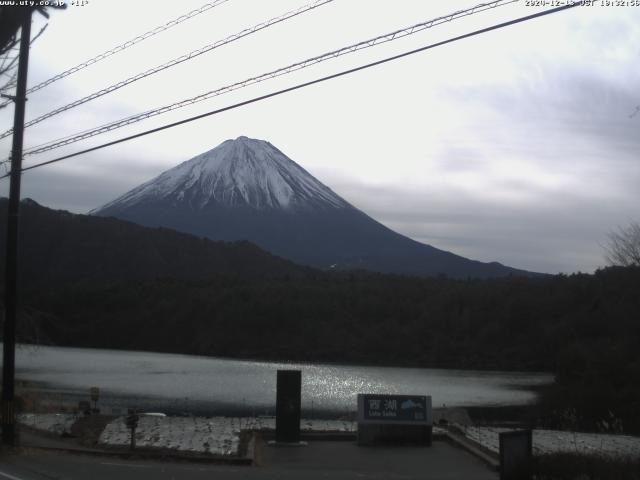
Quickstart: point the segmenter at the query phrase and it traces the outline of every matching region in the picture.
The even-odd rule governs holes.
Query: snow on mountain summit
[[[227,140],[215,148],[190,159],[143,184],[97,210],[102,211],[115,207],[121,208],[148,202],[167,201],[174,205],[183,204],[196,209],[201,209],[210,206],[248,206],[257,210],[266,209],[297,210],[311,208],[347,208],[351,206],[301,167],[268,142],[241,136],[234,140]]]

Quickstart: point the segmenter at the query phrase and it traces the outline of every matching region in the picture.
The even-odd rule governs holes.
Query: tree
[[[640,223],[636,222],[632,222],[626,227],[620,227],[615,231],[610,232],[608,236],[608,241],[605,247],[605,258],[610,265],[619,266],[640,266]]]
[[[32,15],[32,12],[37,12],[48,19],[49,15],[46,9],[66,9],[66,4],[44,6],[40,5],[32,6],[0,6],[0,94],[3,98],[12,99],[12,92],[16,84],[19,52],[18,46],[20,41],[18,33],[24,18]],[[37,35],[31,39],[31,44],[43,33],[47,26],[46,23]],[[12,102],[2,101],[0,104],[0,108],[6,107]]]

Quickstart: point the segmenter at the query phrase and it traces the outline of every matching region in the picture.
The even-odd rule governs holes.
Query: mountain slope
[[[102,218],[53,210],[39,205],[31,200],[24,200],[21,204],[20,239],[20,278],[27,288],[73,282],[94,282],[153,279],[167,277],[186,280],[208,279],[216,275],[227,275],[264,278],[286,276],[295,277],[307,274],[306,269],[274,256],[247,242],[221,243],[166,229],[152,229],[112,218]],[[0,201],[0,252],[5,250],[7,199],[3,197]],[[4,256],[0,256],[0,268],[4,270]]]
[[[273,253],[301,264],[322,268],[363,269],[389,273],[424,275],[446,274],[453,277],[491,277],[515,274],[531,274],[495,263],[478,262],[414,241],[387,228],[341,198],[268,142],[241,137],[230,140],[167,171],[91,213],[100,216],[112,216],[148,226],[162,226],[218,240],[248,240]]]

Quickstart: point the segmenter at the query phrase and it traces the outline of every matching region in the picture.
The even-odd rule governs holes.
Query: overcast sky
[[[144,181],[224,141],[244,135],[269,141],[348,201],[391,228],[414,239],[474,259],[500,262],[517,268],[554,273],[590,272],[604,265],[602,246],[609,231],[640,218],[640,113],[634,115],[640,104],[640,7],[606,7],[597,5],[577,8],[444,46],[358,73],[25,173],[22,194],[47,206],[84,213],[111,200]],[[374,0],[338,0],[213,51],[25,130],[26,148],[207,91],[356,42],[475,5],[474,1]],[[27,120],[140,72],[307,3],[303,0],[232,0],[29,96]],[[85,0],[85,5],[51,13],[47,29],[31,48],[29,86],[34,85],[95,55],[204,4],[203,0],[181,2]],[[253,86],[44,154],[25,157],[25,166],[282,88],[520,16],[542,11],[520,1]],[[0,130],[11,128],[13,108],[0,110]],[[10,149],[10,137],[0,141],[0,153],[6,158]],[[46,23],[39,15],[33,25],[34,35]],[[8,181],[0,181],[0,195],[8,196]]]

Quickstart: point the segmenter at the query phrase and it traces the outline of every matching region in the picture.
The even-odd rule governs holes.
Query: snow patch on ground
[[[139,421],[136,431],[136,446],[140,448],[152,448],[167,449],[186,452],[203,453],[228,456],[238,454],[241,427],[239,419],[218,417],[210,418],[188,417],[143,417]],[[100,437],[99,443],[106,446],[119,446],[128,447],[130,443],[130,432],[125,423],[125,417],[120,417],[107,425]]]
[[[625,435],[583,433],[552,430],[537,430],[533,431],[533,455],[539,455],[553,453],[576,453],[597,454],[615,457],[640,457],[640,437],[636,437]],[[460,426],[466,437],[480,444],[495,453],[499,453],[499,433],[512,430],[507,428],[477,427]]]
[[[136,433],[136,446],[142,448],[155,448],[227,456],[239,455],[240,432],[249,430],[270,431],[275,429],[275,417],[240,418],[234,417],[144,417],[140,418]],[[108,424],[99,439],[99,443],[106,446],[128,447],[130,442],[130,431],[126,426],[124,416]],[[309,432],[356,432],[356,422],[333,420],[313,420],[301,419],[301,430]]]
[[[20,423],[35,429],[58,435],[69,434],[71,433],[71,427],[80,416],[76,414],[19,414],[16,420]]]
[[[275,431],[275,417],[167,417],[141,416],[136,433],[136,445],[141,448],[163,449],[195,453],[228,456],[239,456],[241,431]],[[533,430],[533,450],[536,455],[561,452],[569,452],[618,456],[640,457],[640,438],[626,435],[595,434],[550,430]],[[20,423],[39,430],[58,435],[70,434],[72,426],[79,417],[75,414],[22,414],[17,417]],[[456,425],[467,437],[495,453],[499,453],[499,433],[511,430],[506,428],[480,427]],[[111,447],[129,447],[130,432],[125,423],[125,417],[119,417],[108,424],[100,436],[99,445]],[[352,421],[335,420],[301,419],[301,431],[306,432],[327,432],[357,433],[357,423]],[[438,427],[434,427],[434,434],[443,433]]]

